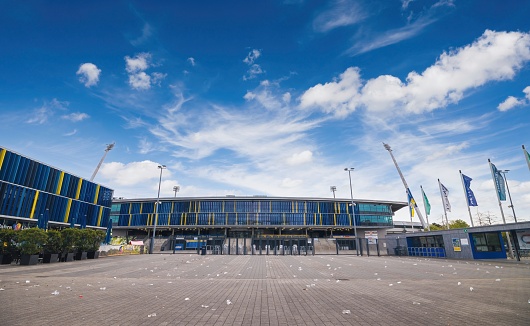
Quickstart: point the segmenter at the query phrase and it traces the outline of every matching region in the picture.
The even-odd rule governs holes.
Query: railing
[[[442,258],[446,257],[445,249],[442,247],[408,247],[408,255],[411,256],[431,257]]]

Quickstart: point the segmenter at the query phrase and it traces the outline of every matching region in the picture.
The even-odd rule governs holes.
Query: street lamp
[[[335,193],[337,189],[336,186],[330,186],[330,191],[333,192],[333,196],[335,199]]]
[[[160,194],[161,181],[162,175],[162,171],[167,167],[164,165],[159,165],[158,167],[160,170],[159,186],[158,189],[157,201],[155,204],[155,218],[153,230],[153,234],[151,238],[149,249],[149,255],[153,253],[155,234],[156,234],[156,227],[158,220],[158,210]]]
[[[504,175],[504,181],[505,179],[506,186],[510,201],[510,206],[509,206],[512,210],[515,222],[516,224],[517,222],[516,216],[515,212],[511,196],[510,191],[508,186],[508,182],[506,177],[506,173],[510,171],[511,170],[500,170],[498,171]]]
[[[351,202],[352,208],[352,216],[353,220],[354,230],[355,239],[357,256],[359,255],[359,242],[357,234],[357,230],[355,212],[354,210],[355,204],[353,200],[352,182],[351,179],[351,172],[355,169],[353,168],[346,168],[343,170],[348,171],[350,187]]]
[[[179,192],[180,188],[180,186],[175,186],[174,185],[173,190],[175,193],[175,198],[177,196],[177,192]]]

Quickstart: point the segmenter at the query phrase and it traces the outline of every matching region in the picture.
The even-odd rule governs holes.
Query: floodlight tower
[[[107,154],[110,150],[112,150],[115,145],[115,143],[111,143],[113,144],[107,144],[107,146],[105,150],[105,152],[98,165],[97,166],[90,179],[91,183],[93,181],[104,160]]]
[[[400,169],[392,153],[391,147],[387,144],[383,143],[384,147],[389,153],[393,161],[406,190],[408,197],[409,205],[413,205],[414,208],[417,213],[423,228],[427,227],[422,215],[416,204],[415,200],[413,200],[413,196]]]

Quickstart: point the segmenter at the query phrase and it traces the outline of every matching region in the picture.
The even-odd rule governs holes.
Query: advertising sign
[[[461,250],[461,243],[459,238],[453,238],[452,240],[453,248],[455,252],[460,252]]]

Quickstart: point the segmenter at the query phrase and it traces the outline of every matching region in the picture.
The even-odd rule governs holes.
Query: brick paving
[[[185,254],[169,255],[165,254],[109,257],[91,260],[30,266],[0,266],[0,325],[219,325],[454,325],[530,325],[530,265],[492,261],[468,261],[425,259],[406,257],[307,256],[203,256]]]

